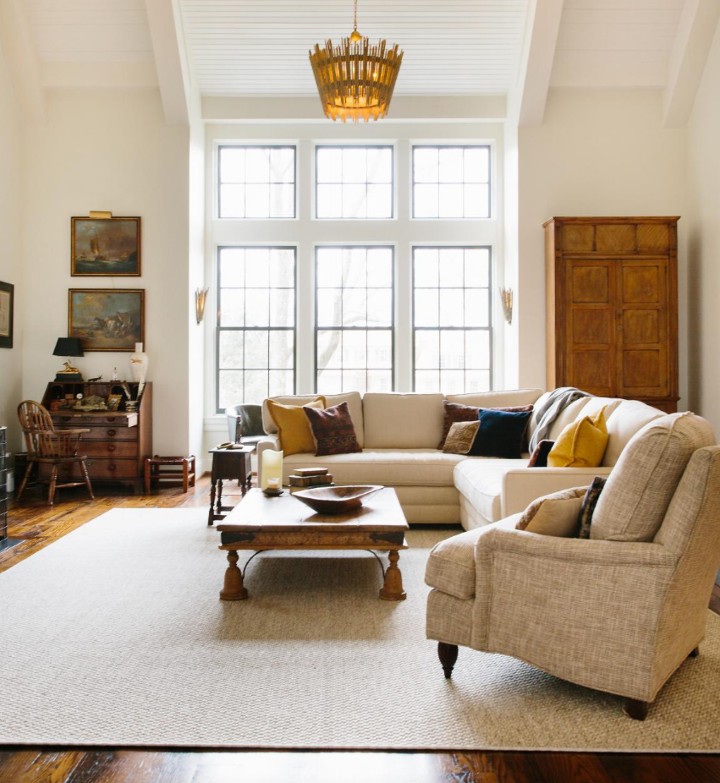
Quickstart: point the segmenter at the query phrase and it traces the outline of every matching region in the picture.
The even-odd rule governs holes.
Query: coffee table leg
[[[221,600],[244,600],[248,598],[248,593],[244,586],[242,573],[237,564],[239,557],[237,551],[231,550],[227,553],[228,566],[225,573],[223,589],[219,593]]]
[[[385,572],[383,586],[379,593],[379,597],[384,600],[398,601],[406,599],[406,594],[403,588],[401,572],[397,564],[399,560],[399,553],[396,549],[389,552],[389,565]]]

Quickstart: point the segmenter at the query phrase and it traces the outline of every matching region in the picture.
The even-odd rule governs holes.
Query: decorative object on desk
[[[137,342],[144,342],[145,302],[145,289],[68,289],[69,317],[68,332],[70,336],[80,338],[85,351],[131,351]]]
[[[89,395],[85,397],[81,395],[77,395],[77,401],[73,407],[76,411],[103,411],[108,409],[107,402],[102,396],[94,395]]]
[[[357,31],[357,0],[354,0],[354,25],[352,33],[341,41],[340,46],[334,47],[331,40],[327,40],[323,50],[317,43],[309,55],[311,64],[325,116],[333,120],[369,121],[384,117],[387,113],[404,53],[398,50],[397,43],[386,51],[386,41],[381,39],[377,45],[370,45],[369,40]]]
[[[500,287],[500,293],[503,311],[505,319],[508,324],[512,324],[513,306],[513,297],[514,299],[513,289],[509,288],[504,288]]]
[[[146,381],[147,369],[149,360],[147,355],[143,350],[143,343],[139,342],[135,344],[135,350],[130,357],[130,369],[134,381],[138,383],[137,399],[140,399]]]
[[[108,395],[107,402],[107,409],[111,411],[118,411],[120,405],[122,401],[122,394],[112,394],[112,393]]]
[[[293,496],[311,508],[319,514],[328,515],[344,514],[361,508],[365,497],[383,488],[382,485],[350,485],[346,486],[325,487],[296,491]]]
[[[112,212],[91,212],[89,217],[71,217],[71,276],[140,276],[141,268],[140,217],[112,217]]]
[[[14,300],[14,285],[0,281],[0,347],[9,348],[13,348]]]
[[[195,305],[196,323],[199,324],[203,321],[207,295],[210,288],[206,287],[201,289],[197,288],[195,291]]]
[[[283,451],[278,451],[271,449],[266,449],[262,452],[261,465],[261,479],[260,488],[264,490],[268,488],[271,479],[278,479],[278,486],[282,486],[283,474]]]
[[[80,370],[72,365],[70,361],[70,357],[82,357],[84,353],[81,341],[75,337],[61,337],[57,339],[55,347],[53,351],[53,355],[67,357],[63,368],[57,371],[55,381],[81,381],[83,380]]]

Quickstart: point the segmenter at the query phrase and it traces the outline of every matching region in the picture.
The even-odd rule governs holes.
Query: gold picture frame
[[[71,217],[71,276],[141,276],[141,217]]]
[[[13,348],[14,319],[14,285],[9,283],[0,282],[0,347],[5,348]]]
[[[145,343],[145,289],[68,289],[68,336],[81,338],[84,351],[133,351],[136,343]]]

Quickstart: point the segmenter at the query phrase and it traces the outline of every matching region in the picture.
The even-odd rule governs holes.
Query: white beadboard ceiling
[[[271,98],[279,96],[308,97],[316,94],[307,52],[316,43],[339,40],[352,30],[353,0],[0,0],[0,47],[29,104],[41,102],[47,88],[160,86],[166,107],[173,91],[204,98]],[[549,86],[595,88],[687,88],[689,72],[717,23],[719,0],[368,0],[358,0],[358,30],[372,39],[382,38],[399,45],[405,54],[395,93],[399,96],[508,96],[530,89],[548,92]],[[532,102],[534,96],[520,95],[519,100]]]

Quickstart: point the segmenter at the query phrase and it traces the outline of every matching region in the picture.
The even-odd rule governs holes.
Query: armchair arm
[[[608,476],[613,468],[607,467],[581,468],[535,468],[521,467],[508,470],[504,475],[502,481],[501,506],[501,513],[503,517],[523,511],[533,500],[556,491],[590,484],[595,476]]]
[[[539,664],[534,647],[552,650],[551,658],[564,643],[577,646],[579,637],[589,648],[594,644],[619,645],[638,654],[647,650],[666,590],[674,573],[677,557],[660,544],[622,542],[553,537],[511,529],[512,518],[506,523],[495,525],[479,538],[475,546],[476,596],[473,612],[473,646],[514,655]]]

